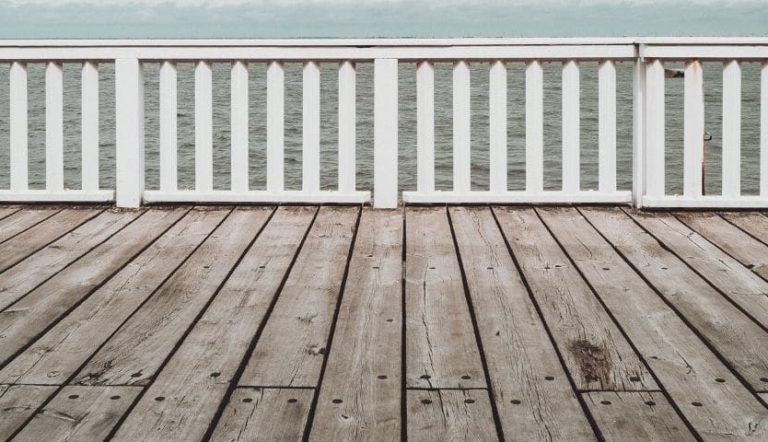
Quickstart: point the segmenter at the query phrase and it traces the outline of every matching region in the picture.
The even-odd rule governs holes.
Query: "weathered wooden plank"
[[[768,340],[764,331],[670,252],[666,250],[623,212],[617,209],[581,209],[584,215],[658,291],[664,298],[702,337],[706,339],[753,388],[759,391],[764,389],[766,383],[759,379],[768,377]]]
[[[0,272],[7,269],[61,236],[97,215],[101,210],[73,209],[75,210],[64,210],[31,227],[0,245]]]
[[[182,216],[185,211],[180,209],[172,211],[160,210],[152,210],[143,215],[139,223],[134,223],[111,238],[82,259],[73,264],[0,313],[0,354],[9,357],[34,340],[59,317],[65,314],[101,284],[117,272]]]
[[[682,212],[675,215],[689,227],[726,252],[745,266],[765,279],[768,279],[768,245],[757,240],[720,216],[710,212],[700,212],[696,213]],[[768,218],[764,223],[768,226]]]
[[[5,379],[7,383],[48,384],[64,384],[75,372],[109,337],[163,282],[194,250],[221,221],[229,211],[222,210],[193,210],[68,315],[0,371],[0,379]]]
[[[495,441],[499,440],[493,419],[490,401],[486,390],[409,390],[407,396],[408,440],[441,442],[446,441]]]
[[[606,441],[630,442],[635,441],[692,441],[696,439],[661,392],[593,392],[583,394],[584,399],[602,434]]]
[[[58,213],[61,209],[23,209],[5,218],[0,221],[0,243],[4,242],[20,233]]]
[[[212,436],[213,441],[262,441],[269,442],[276,441],[294,442],[302,439],[314,393],[313,389],[285,389],[237,388],[233,393],[227,406]]]
[[[365,209],[362,214],[333,339],[314,417],[310,439],[319,441],[342,440],[401,440],[401,381],[402,305],[402,255],[403,221],[402,211]]]
[[[60,391],[23,429],[14,439],[20,441],[65,441],[104,440],[141,391],[138,387],[99,387],[67,386]]]
[[[292,269],[238,384],[249,386],[314,387],[318,384],[320,371],[328,343],[329,334],[355,230],[359,209],[347,207],[322,207],[319,212]]]
[[[434,388],[485,388],[486,384],[480,355],[464,290],[463,282],[456,251],[452,238],[446,208],[414,208],[406,212],[406,279],[405,283],[406,309],[406,386],[411,387]]]
[[[20,210],[22,210],[18,207],[0,207],[0,220],[2,220],[12,215]],[[1,223],[0,226],[2,225]]]
[[[663,213],[643,213],[631,211],[630,215],[659,241],[664,244],[681,259],[735,303],[740,306],[765,328],[768,328],[768,282],[759,277],[697,233],[689,228],[671,215]]]
[[[104,241],[138,217],[143,212],[119,212],[107,211],[69,233],[3,273],[0,279],[0,309],[3,309],[48,279]]]
[[[768,217],[761,213],[753,212],[732,212],[730,213],[722,213],[723,217],[746,232],[764,243],[768,244]]]
[[[766,415],[766,410],[758,403],[750,392],[709,349],[683,321],[623,259],[575,209],[537,209],[543,219],[584,276],[590,283],[639,352],[645,359],[667,392],[688,420],[700,433],[717,438],[726,438],[730,435],[759,436],[759,431],[765,431],[759,423]]]
[[[449,210],[475,314],[493,389],[495,403],[505,435],[525,435],[526,440],[593,440],[595,436],[562,366],[552,343],[520,277],[496,223],[489,209],[456,207]],[[544,376],[553,376],[551,381]]]
[[[235,209],[205,241],[195,252],[111,338],[76,376],[74,383],[93,385],[144,385],[148,384],[184,334],[193,324],[196,318],[215,294],[273,211],[271,208]]]
[[[56,387],[48,386],[16,385],[18,386],[0,385],[0,437],[5,439],[22,426],[37,410],[48,397],[56,392]]]
[[[590,288],[571,264],[567,257],[533,210],[502,207],[494,209],[502,230],[519,262],[528,284],[563,358],[565,364],[579,390],[615,390],[619,391],[657,389],[656,384],[644,365],[605,310]]]
[[[180,347],[174,354],[116,434],[116,440],[202,440],[237,371],[281,284],[303,238],[313,219],[316,208],[291,207],[278,210]],[[156,401],[156,397],[165,397],[164,401]]]

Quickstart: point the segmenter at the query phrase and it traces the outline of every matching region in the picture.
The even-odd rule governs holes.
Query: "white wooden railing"
[[[416,66],[417,189],[402,192],[402,201],[416,203],[625,203],[653,207],[768,207],[768,39],[650,39],[293,40],[149,41],[0,41],[0,63],[9,64],[10,187],[0,191],[0,201],[115,201],[119,207],[137,207],[144,202],[307,202],[365,203],[372,198],[375,207],[396,207],[401,197],[398,185],[398,65],[411,63]],[[723,118],[722,195],[702,195],[702,144],[704,136],[704,87],[701,61],[723,61]],[[741,194],[741,61],[762,62],[760,159],[760,188],[758,196]],[[665,62],[685,62],[684,159],[684,191],[682,195],[665,194]],[[65,189],[63,176],[63,62],[82,64],[82,189]],[[597,62],[599,99],[598,188],[583,190],[580,163],[580,66],[581,62]],[[453,171],[452,190],[435,190],[435,63],[453,62]],[[543,68],[545,61],[562,65],[562,189],[545,189],[544,144]],[[231,63],[231,189],[213,189],[213,85],[211,64]],[[177,187],[177,62],[194,62],[195,189],[182,190]],[[336,190],[322,190],[320,152],[320,63],[338,65],[338,184]],[[525,63],[525,189],[508,191],[507,63]],[[372,189],[359,189],[356,180],[356,66],[362,62],[374,65],[374,164]],[[286,190],[284,169],[285,83],[284,63],[303,63],[302,104],[302,174],[300,190]],[[489,188],[480,190],[471,187],[471,83],[469,63],[482,63],[488,67]],[[266,64],[266,189],[257,191],[249,188],[249,63]],[[28,64],[45,63],[45,189],[30,190],[28,173]],[[617,188],[616,62],[634,62],[632,189]],[[115,64],[115,189],[99,189],[99,64]],[[144,64],[159,63],[160,175],[158,190],[145,190]]]

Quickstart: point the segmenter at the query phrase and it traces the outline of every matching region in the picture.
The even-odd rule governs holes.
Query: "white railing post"
[[[28,85],[26,64],[15,62],[10,67],[10,153],[10,187],[13,192],[25,192],[28,188],[28,102],[27,89]]]
[[[356,188],[356,68],[354,63],[350,61],[345,61],[340,63],[338,74],[338,85],[339,89],[338,100],[338,191],[345,193],[353,193]]]
[[[580,189],[580,75],[578,62],[569,59],[563,64],[562,71],[562,156],[562,189],[567,194],[576,194]]]
[[[664,66],[660,60],[654,60],[646,64],[645,147],[645,185],[647,196],[656,199],[664,198],[665,193],[665,77]]]
[[[144,185],[144,84],[141,64],[138,59],[116,59],[115,67],[116,139],[116,203],[117,207],[138,208],[141,204]]]
[[[533,195],[543,193],[543,130],[544,126],[543,119],[543,69],[540,61],[532,60],[526,66],[525,81],[526,95],[525,110],[526,132],[526,191]]]
[[[434,171],[434,70],[432,62],[422,60],[417,66],[417,81],[416,85],[417,103],[417,191],[421,193],[433,193],[435,188]]]
[[[762,64],[761,73],[761,92],[760,119],[761,123],[760,128],[760,179],[760,196],[768,199],[768,59]]]
[[[46,190],[55,193],[64,191],[64,168],[63,157],[64,151],[63,118],[63,65],[58,62],[48,62],[46,70],[46,109],[45,113],[46,117],[45,141],[46,149]]]
[[[704,128],[704,105],[703,72],[701,64],[698,60],[693,60],[686,64],[684,80],[684,159],[683,163],[684,193],[685,198],[697,198],[702,196],[702,164],[704,159],[703,152]]]
[[[645,108],[646,86],[646,66],[641,54],[639,52],[635,62],[633,77],[633,174],[632,187],[633,203],[635,207],[641,208],[643,204],[642,202],[645,191]]]
[[[489,74],[489,158],[490,162],[489,185],[491,193],[501,194],[508,190],[507,172],[507,70],[504,62],[498,60],[491,63]]]
[[[603,60],[599,66],[599,105],[598,109],[599,117],[599,146],[598,150],[599,158],[599,191],[607,193],[616,191],[616,105],[616,69],[613,60]]]
[[[374,63],[374,192],[373,199],[375,208],[395,208],[398,204],[398,59],[376,59]]]
[[[231,157],[230,161],[231,173],[231,190],[237,192],[247,192],[249,187],[249,112],[248,105],[249,101],[248,68],[246,63],[242,61],[234,61],[231,67],[231,123]]]

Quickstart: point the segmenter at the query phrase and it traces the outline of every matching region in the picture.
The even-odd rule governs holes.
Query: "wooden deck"
[[[19,440],[320,440],[526,440],[768,440],[768,217],[760,213],[642,213],[620,208],[414,207],[393,211],[353,207],[156,208],[138,211],[91,208],[0,207],[0,438]]]

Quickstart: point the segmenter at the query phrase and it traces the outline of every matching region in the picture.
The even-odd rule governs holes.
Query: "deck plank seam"
[[[637,273],[640,277],[659,297],[683,322],[724,365],[742,384],[754,397],[760,400],[758,393],[735,368],[732,363],[721,354],[714,346],[676,307],[673,303],[669,301],[666,297],[613,243],[578,209],[583,217],[598,233],[622,259],[625,263]]]
[[[506,441],[504,434],[498,409],[496,402],[496,396],[491,379],[481,335],[479,329],[474,306],[466,276],[465,267],[461,254],[456,235],[449,207],[445,207],[445,214],[447,218],[452,241],[459,267],[465,299],[467,304],[475,338],[482,365],[492,413],[494,422],[499,440]]]
[[[1,274],[11,269],[20,263],[31,257],[45,248],[58,241],[65,236],[94,219],[101,214],[105,212],[105,209],[95,212],[94,214],[57,236],[53,239],[41,245],[24,256],[0,272]],[[42,222],[25,230],[25,232],[42,223]],[[57,214],[63,212],[63,210],[56,213]],[[49,220],[51,217],[45,219],[45,221]]]
[[[741,260],[723,248],[715,241],[711,239],[701,231],[695,228],[687,222],[676,212],[670,212],[670,215],[686,227],[703,238],[721,252],[735,261],[740,265],[762,280],[768,283],[768,276],[764,276],[748,266]],[[738,229],[759,243],[764,244],[763,242],[758,240],[753,236],[741,229]],[[715,215],[729,224],[733,225],[737,228],[734,224],[730,223],[723,217],[718,214]]]
[[[323,358],[314,396],[310,405],[305,428],[302,440],[308,442],[312,428],[326,369],[330,354],[332,350],[336,326],[346,287],[347,279],[358,236],[360,224],[362,217],[362,209],[358,208],[357,216],[353,233],[347,253],[346,263],[338,293],[336,304],[327,340],[326,350]]]
[[[319,207],[315,205],[315,211],[311,220],[308,224],[306,229],[290,263],[287,268],[259,325],[232,378],[225,394],[222,398],[204,434],[203,440],[210,440],[233,394],[237,388],[251,388],[251,386],[245,385],[239,385],[239,381],[249,362],[252,354],[268,322],[276,304],[278,301],[290,274],[303,248],[310,231],[311,231],[319,212]],[[265,388],[291,388],[304,389],[304,387],[262,387]],[[271,221],[271,217],[265,225],[265,228]]]
[[[408,427],[407,420],[408,415],[407,404],[407,368],[406,351],[407,339],[406,332],[407,326],[406,322],[407,318],[406,305],[406,266],[405,264],[407,256],[407,214],[406,205],[402,204],[402,211],[401,268],[401,332],[401,338],[400,353],[401,357],[400,408],[400,425],[401,433],[400,438],[401,442],[407,442],[408,438]]]
[[[628,392],[632,391],[643,392],[661,392],[695,438],[702,440],[701,436],[676,403],[675,403],[665,387],[646,359],[626,332],[611,310],[604,301],[589,279],[588,279],[556,235],[540,214],[538,209],[534,209],[537,216],[569,261],[571,266],[575,269],[581,278],[589,288],[592,293],[632,349],[656,383],[659,389],[629,390],[585,389],[578,390],[579,394],[585,394],[593,392]],[[587,219],[579,212],[578,212],[580,217]]]
[[[768,326],[763,324],[750,313],[747,311],[732,298],[724,292],[690,264],[683,257],[650,231],[646,229],[630,214],[625,209],[620,209],[637,225],[641,228],[663,248],[674,256],[708,285],[723,297],[738,310],[768,334]],[[677,220],[670,212],[667,211],[663,212]],[[708,242],[712,242],[707,239]]]
[[[180,221],[192,209],[187,209],[184,215],[180,217],[157,235],[153,240],[135,254],[121,266],[113,272],[78,302],[50,324],[36,336],[27,344],[1,364],[0,367],[4,366],[32,345],[65,318],[88,298],[97,291],[138,256],[146,250],[168,231]],[[10,440],[20,433],[38,413],[46,407],[62,390],[70,385],[71,380],[75,378],[79,372],[107,341],[106,339],[98,348],[68,379],[60,385],[56,385],[56,390],[47,398],[37,408],[7,439]],[[141,214],[129,222],[98,245],[90,249],[86,254],[110,239],[116,234],[135,222],[149,211],[144,209]],[[80,260],[84,254],[74,261]]]
[[[579,403],[586,418],[590,426],[598,440],[604,440],[604,437],[594,417],[590,411],[584,399],[578,392],[574,378],[568,369],[561,351],[556,342],[549,326],[545,320],[539,304],[534,296],[529,282],[515,253],[514,252],[497,216],[495,206],[490,206],[491,214],[502,237],[506,248],[511,257],[515,267],[540,320],[545,330],[562,368],[571,387],[573,393]]]
[[[138,404],[179,348],[200,319],[204,314],[234,271],[238,266],[253,244],[266,227],[276,211],[276,207],[270,206],[272,210],[268,217],[258,231],[243,250],[242,254],[237,259],[203,307],[191,321],[188,327],[175,343],[173,347],[162,362],[158,366],[153,375],[145,385],[143,389],[133,402],[118,420],[105,439],[111,440],[134,409]],[[238,208],[232,207],[227,214],[208,235],[205,240],[200,243],[198,247],[202,246],[223,224]],[[172,274],[176,272],[179,267]]]
[[[62,212],[65,209],[57,209],[50,214],[35,222],[5,239],[0,241],[0,245],[1,245],[15,238],[33,228],[39,225],[48,220],[52,217]],[[17,211],[12,214],[18,213],[21,211]],[[8,217],[4,217],[4,219]]]
[[[13,215],[23,209],[20,207],[9,207],[10,211],[4,215],[2,216],[0,216],[0,221],[1,221]],[[0,207],[0,209],[4,208],[6,207]]]
[[[768,246],[768,242],[761,239],[738,224],[733,222],[732,220],[725,216],[723,216],[723,212],[717,212],[717,216],[718,216],[726,222],[760,243]],[[763,217],[768,217],[764,212],[753,212]]]

